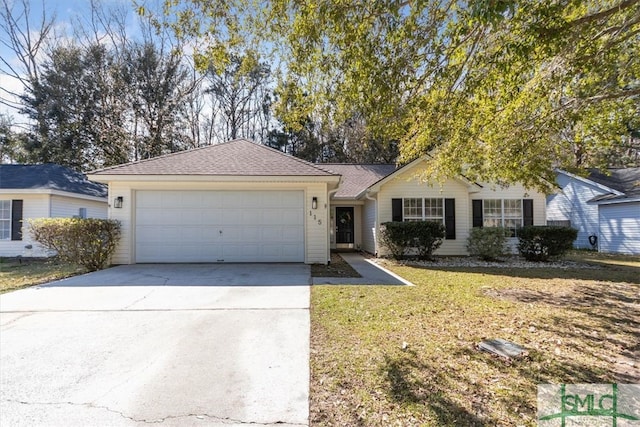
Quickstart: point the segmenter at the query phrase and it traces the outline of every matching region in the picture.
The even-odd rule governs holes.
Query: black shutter
[[[533,224],[533,200],[531,199],[523,199],[522,204],[523,202],[523,225],[526,226],[532,226]]]
[[[445,239],[456,239],[455,218],[455,199],[445,199],[444,202],[445,229]]]
[[[473,217],[472,223],[473,227],[482,227],[483,225],[483,209],[482,200],[472,200],[472,219]]]
[[[403,203],[402,199],[392,199],[392,221],[397,222],[402,222],[403,220]]]
[[[11,240],[18,241],[22,240],[22,226],[23,204],[23,200],[12,200],[11,230]]]

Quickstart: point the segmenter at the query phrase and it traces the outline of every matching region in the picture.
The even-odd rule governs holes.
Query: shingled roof
[[[321,167],[332,172],[342,175],[342,179],[340,187],[338,191],[333,197],[335,199],[348,198],[350,199],[358,197],[363,191],[378,181],[396,170],[396,166],[391,164],[317,164]]]
[[[35,165],[13,164],[2,164],[0,167],[0,189],[5,190],[54,190],[61,191],[83,195],[103,198],[107,198],[107,188],[105,185],[90,181],[82,174],[66,167],[56,164],[39,164]]]
[[[640,167],[635,168],[613,169],[608,169],[606,173],[594,169],[590,171],[588,179],[592,181],[624,194],[622,195],[612,194],[606,194],[595,198],[590,201],[594,202],[596,201],[626,199],[631,197],[635,198],[640,196]]]
[[[116,166],[94,171],[91,175],[204,175],[227,176],[331,176],[336,175],[313,164],[268,147],[243,139],[238,139],[232,141],[185,151],[178,152],[140,161]]]
[[[627,194],[633,192],[640,192],[640,167],[634,168],[608,169],[606,174],[598,170],[590,170],[589,179],[613,189]]]

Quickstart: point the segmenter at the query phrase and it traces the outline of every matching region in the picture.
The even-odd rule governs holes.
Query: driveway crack
[[[226,423],[261,426],[272,425],[295,426],[308,426],[308,423],[302,423],[288,422],[279,420],[267,422],[244,421],[228,417],[221,417],[205,413],[199,414],[194,413],[178,415],[169,415],[165,417],[154,419],[136,418],[125,414],[124,412],[112,409],[107,406],[94,404],[90,402],[86,403],[66,402],[33,402],[11,399],[4,399],[5,402],[15,403],[23,405],[40,405],[47,406],[63,405],[78,406],[96,409],[101,409],[118,415],[125,419],[138,423],[153,424],[161,424],[167,420],[194,417],[200,419],[206,418],[210,420]]]
[[[126,306],[121,310],[126,310],[140,302],[144,300],[155,291],[154,290],[153,287],[149,292],[144,295]]]

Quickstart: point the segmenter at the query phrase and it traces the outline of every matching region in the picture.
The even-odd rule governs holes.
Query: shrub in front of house
[[[502,227],[474,227],[471,230],[467,243],[467,249],[471,256],[478,257],[486,261],[495,261],[504,256],[507,251],[506,245],[507,243],[507,238],[510,234],[509,230]]]
[[[527,226],[518,230],[518,237],[519,241],[518,246],[519,253],[526,259],[530,261],[546,261],[562,257],[566,252],[572,249],[574,240],[576,240],[578,231],[575,228],[555,226]]]
[[[34,240],[46,248],[57,252],[57,257],[62,261],[81,265],[89,271],[95,271],[105,268],[114,252],[120,237],[120,221],[101,219],[59,218],[41,218],[29,220],[30,232]]]
[[[417,222],[407,222],[410,232],[409,232],[413,237],[412,245],[415,249],[420,260],[433,260],[433,252],[440,247],[445,236],[445,227],[441,222],[425,221],[419,221]]]
[[[433,253],[442,243],[445,233],[444,225],[441,223],[426,221],[417,221],[415,222],[386,222],[382,224],[381,233],[381,242],[389,251],[394,259],[402,259],[406,257],[410,251],[414,251],[419,259],[432,259]]]
[[[381,224],[381,242],[383,246],[387,248],[393,258],[398,260],[403,259],[411,242],[412,238],[409,234],[409,228],[405,225],[409,223],[395,221],[393,222],[386,222]]]

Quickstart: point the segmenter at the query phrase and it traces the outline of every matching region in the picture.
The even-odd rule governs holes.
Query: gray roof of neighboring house
[[[227,176],[331,176],[335,175],[309,162],[294,157],[274,149],[243,139],[238,139],[232,141],[185,151],[178,152],[140,161],[107,168],[91,172],[92,175],[204,175]]]
[[[396,166],[391,164],[317,164],[318,166],[335,173],[342,175],[342,180],[338,191],[333,197],[334,199],[347,198],[356,198],[366,189],[386,176],[392,173],[396,170]]]
[[[625,195],[608,194],[602,195],[590,200],[591,202],[607,200],[622,199],[640,196],[640,167],[635,168],[613,169],[608,169],[606,173],[595,169],[589,171],[588,179],[592,181],[615,190]]]
[[[89,181],[84,174],[78,172],[66,167],[56,164],[38,164],[34,165],[14,164],[2,164],[0,167],[0,189],[6,190],[21,189],[19,190],[32,189],[55,190],[103,198],[107,198],[107,186],[96,182]]]

